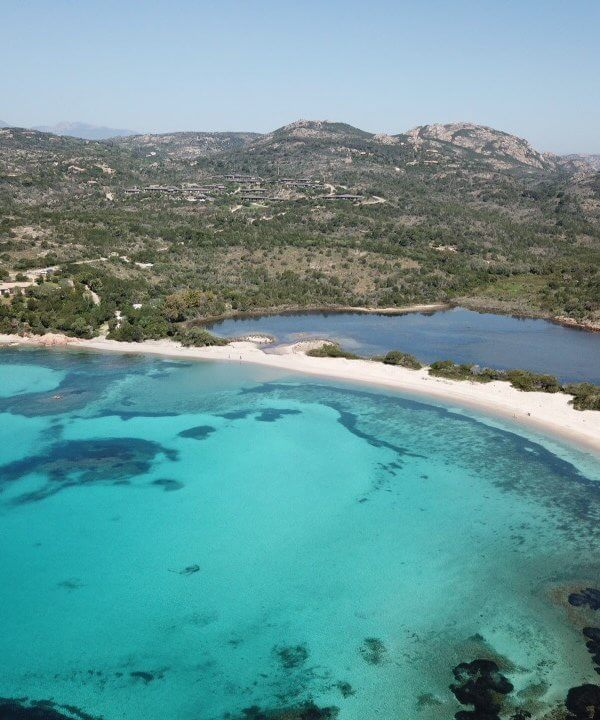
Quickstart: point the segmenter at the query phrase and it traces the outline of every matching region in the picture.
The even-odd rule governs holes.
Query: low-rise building
[[[34,283],[30,281],[11,281],[0,283],[0,296],[6,297],[20,293],[26,288],[31,286]]]

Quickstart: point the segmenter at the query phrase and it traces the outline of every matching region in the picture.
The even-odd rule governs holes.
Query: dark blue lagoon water
[[[356,313],[306,313],[230,319],[210,325],[211,331],[226,337],[263,333],[274,335],[280,343],[294,342],[306,338],[321,337],[338,340],[344,348],[362,355],[378,355],[396,348],[414,354],[425,362],[446,359],[504,369],[517,367],[556,375],[566,381],[588,381],[600,383],[600,334],[565,327],[540,319],[529,319],[475,312],[460,308],[432,313],[407,313],[400,316]]]
[[[176,362],[142,357],[5,349],[0,355],[0,696],[21,705],[50,700],[61,717],[114,720],[248,720],[259,716],[243,709],[259,706],[270,720],[300,718],[275,712],[309,702],[338,709],[338,720],[449,720],[460,708],[449,689],[453,666],[479,658],[495,659],[515,687],[506,700],[507,718],[518,704],[537,712],[562,700],[569,686],[599,680],[581,633],[583,626],[598,625],[597,611],[567,605],[568,592],[600,584],[600,463],[590,456],[445,408],[378,391],[234,364]]]

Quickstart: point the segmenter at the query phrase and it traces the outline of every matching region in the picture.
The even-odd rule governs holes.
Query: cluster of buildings
[[[309,178],[271,178],[265,179],[255,175],[236,173],[229,173],[217,178],[220,182],[202,185],[187,184],[182,186],[158,185],[151,185],[143,187],[131,187],[125,189],[125,194],[129,195],[150,194],[163,194],[167,195],[182,194],[188,200],[192,202],[206,202],[214,199],[214,195],[224,193],[239,201],[257,202],[302,200],[308,197],[315,200],[360,202],[364,199],[364,195],[348,193],[338,194],[334,192],[327,194],[322,193],[327,187],[320,182]],[[321,191],[320,194],[305,195],[306,191]],[[234,183],[238,186],[235,190],[230,187]]]
[[[195,185],[173,186],[152,185],[141,187],[136,186],[128,188],[124,191],[126,195],[153,194],[164,194],[168,195],[179,194],[184,194],[199,201],[204,201],[211,199],[211,195],[225,190],[226,186],[223,184],[213,184],[204,186]]]

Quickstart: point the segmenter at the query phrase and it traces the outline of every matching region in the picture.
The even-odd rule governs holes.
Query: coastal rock
[[[30,334],[19,336],[14,336],[15,342],[21,345],[29,345],[47,347],[64,346],[70,343],[76,343],[78,342],[77,338],[70,337],[64,334],[48,332],[42,335],[34,335]]]

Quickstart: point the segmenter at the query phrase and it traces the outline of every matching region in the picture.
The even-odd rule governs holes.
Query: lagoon
[[[309,338],[324,338],[338,340],[345,349],[367,356],[383,354],[392,349],[399,349],[413,354],[426,363],[446,359],[502,369],[521,368],[537,372],[554,374],[564,381],[574,382],[587,381],[600,384],[600,334],[566,327],[544,320],[474,312],[460,307],[449,310],[426,313],[415,312],[398,315],[387,315],[372,313],[296,313],[227,319],[208,326],[211,331],[225,337],[264,334],[274,335],[278,343],[290,343]]]

